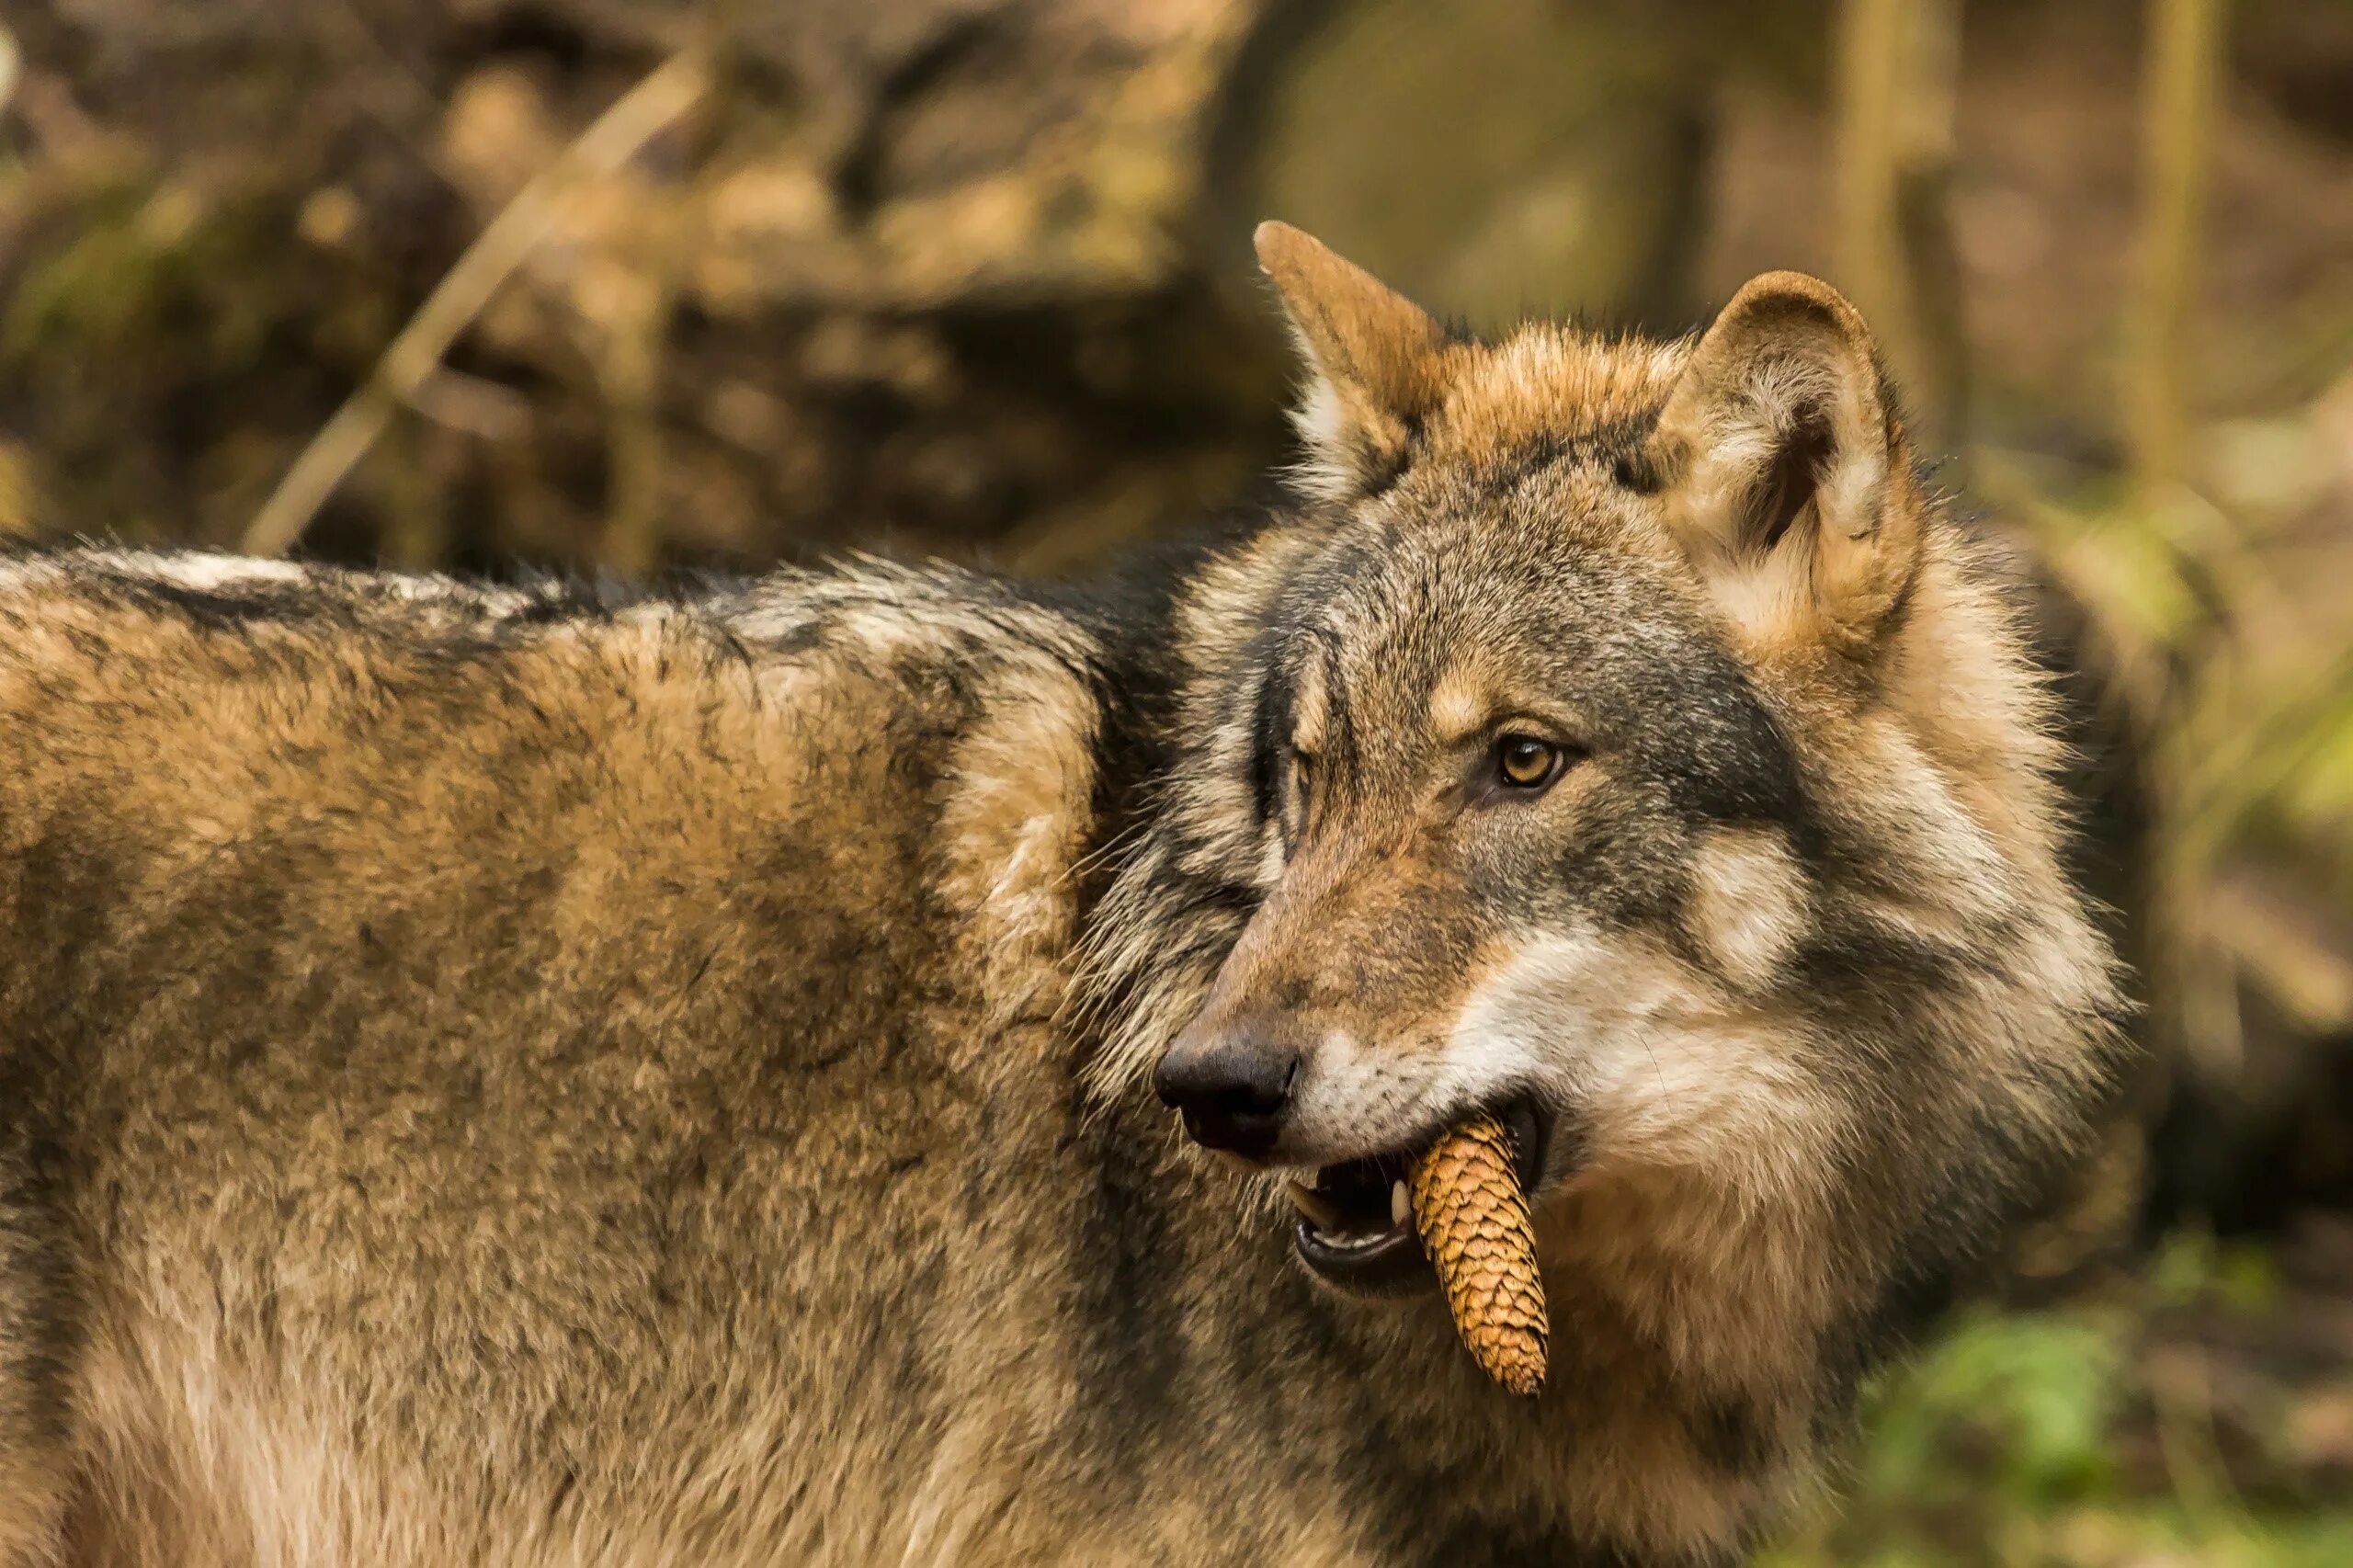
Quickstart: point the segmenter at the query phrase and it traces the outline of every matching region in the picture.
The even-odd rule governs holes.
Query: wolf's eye
[[[1535,790],[1551,782],[1560,770],[1563,758],[1560,746],[1529,734],[1507,734],[1500,738],[1496,746],[1496,767],[1503,782],[1518,790]]]

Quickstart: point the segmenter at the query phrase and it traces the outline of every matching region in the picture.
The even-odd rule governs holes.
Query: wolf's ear
[[[1905,594],[1917,561],[1919,517],[1901,427],[1882,382],[1873,340],[1857,311],[1829,285],[1802,274],[1777,271],[1754,278],[1735,295],[1701,338],[1666,403],[1646,457],[1674,528],[1699,571],[1737,619],[1775,638],[1813,634],[1859,653],[1874,640]]]
[[[1279,222],[1260,223],[1253,239],[1261,267],[1278,290],[1313,371],[1313,380],[1294,417],[1311,454],[1305,487],[1328,499],[1345,499],[1379,484],[1401,462],[1414,426],[1440,396],[1445,330],[1430,314],[1302,231]]]

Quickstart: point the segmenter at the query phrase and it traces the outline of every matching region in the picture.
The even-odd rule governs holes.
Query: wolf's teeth
[[[1402,1178],[1392,1182],[1390,1209],[1392,1223],[1403,1226],[1411,1217],[1411,1204],[1406,1183]]]
[[[1313,1188],[1295,1179],[1290,1179],[1286,1184],[1288,1196],[1294,1206],[1316,1229],[1328,1233],[1336,1229],[1341,1218],[1338,1209]]]

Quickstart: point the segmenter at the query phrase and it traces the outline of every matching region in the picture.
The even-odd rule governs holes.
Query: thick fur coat
[[[1294,231],[1260,236],[1312,368],[1299,507],[1072,590],[875,564],[641,597],[97,549],[13,557],[0,585],[0,1564],[564,1564],[1721,1562],[1736,1557],[1835,1443],[1857,1376],[2072,1142],[2114,1056],[2112,963],[2063,872],[2052,714],[1996,571],[1921,485],[1860,322],[1811,279],[1760,278],[1695,342],[1608,341],[1540,324],[1491,346],[1458,336]],[[1554,1321],[1547,1392],[1516,1402],[1480,1377],[1433,1294],[1370,1300],[1303,1269],[1269,1182],[1189,1146],[1149,1085],[1175,1042],[1279,1028],[1302,1062],[1281,1140],[1252,1169],[1310,1168],[1408,1146],[1508,1096],[1547,1126],[1535,1210]],[[1500,724],[1537,729],[1559,772],[1523,795],[1484,773]]]

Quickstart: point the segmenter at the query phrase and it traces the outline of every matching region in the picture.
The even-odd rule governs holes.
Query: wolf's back
[[[613,605],[560,589],[509,591],[172,557],[73,553],[17,560],[0,587],[0,1562],[71,1514],[97,1559],[645,1562],[690,1539],[714,1562],[896,1555],[915,1517],[951,1533],[1001,1505],[1009,1457],[1063,1418],[1064,1369],[1039,1363],[1075,1298],[1073,1215],[1087,1157],[1059,1134],[1073,1102],[1044,1024],[1086,801],[1091,727],[1066,627],[1030,611],[962,615],[938,581],[892,574],[770,585],[747,598]],[[962,1431],[942,1390],[988,1374],[1008,1419],[999,1430]]]

